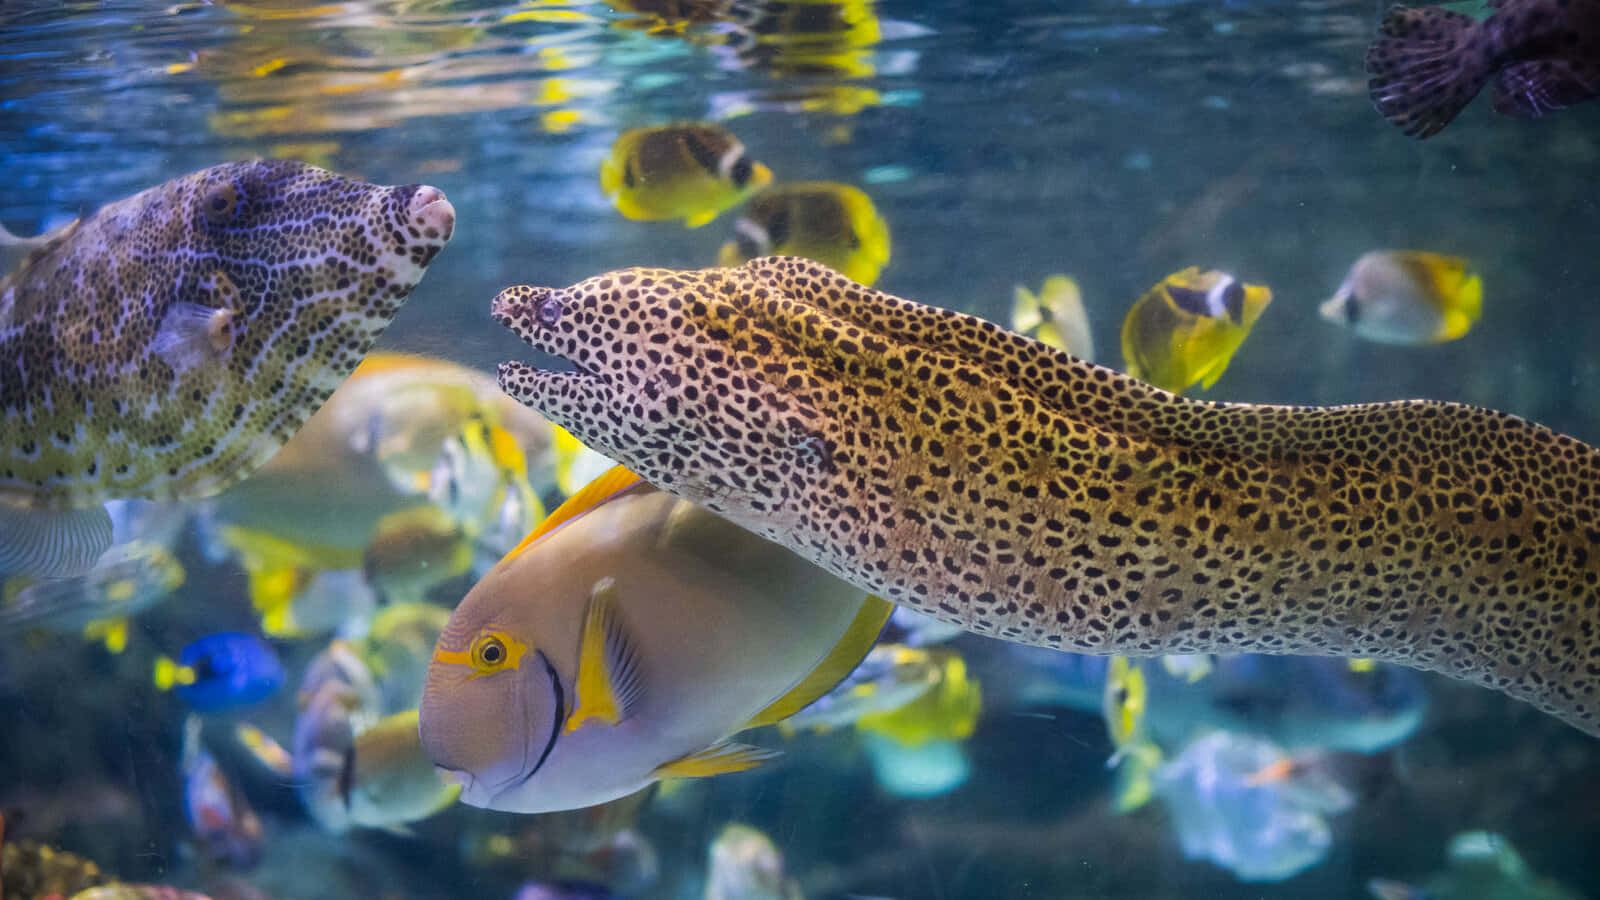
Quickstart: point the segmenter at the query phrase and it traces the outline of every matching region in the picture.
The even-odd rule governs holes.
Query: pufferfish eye
[[[231,181],[225,181],[208,188],[201,200],[203,214],[208,222],[213,225],[225,225],[235,219],[241,207],[241,194],[237,185]]]

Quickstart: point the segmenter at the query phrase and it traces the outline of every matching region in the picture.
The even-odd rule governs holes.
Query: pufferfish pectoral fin
[[[79,575],[90,570],[111,544],[113,535],[112,521],[103,506],[63,510],[51,510],[9,505],[0,499],[0,573],[55,578]]]
[[[637,711],[644,695],[636,647],[627,633],[619,614],[620,601],[614,579],[606,577],[594,586],[585,614],[579,653],[576,706],[563,727],[563,733],[571,733],[594,718],[607,725],[618,724]]]
[[[781,751],[771,750],[734,742],[722,741],[695,753],[690,754],[657,767],[651,774],[657,778],[677,777],[682,778],[706,777],[748,770],[781,756]]]

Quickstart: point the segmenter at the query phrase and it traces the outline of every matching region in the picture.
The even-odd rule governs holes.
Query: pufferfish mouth
[[[601,374],[565,353],[565,346],[553,329],[539,319],[539,307],[554,295],[555,289],[520,285],[506,288],[497,294],[491,304],[491,316],[536,350],[565,361],[572,366],[572,370],[563,371],[534,366],[529,366],[548,375],[578,378],[602,378]]]

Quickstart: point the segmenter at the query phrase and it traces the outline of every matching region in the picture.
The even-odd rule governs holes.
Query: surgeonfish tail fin
[[[1366,61],[1371,99],[1380,113],[1408,135],[1426,139],[1444,128],[1482,88],[1491,74],[1488,54],[1475,53],[1469,45],[1476,35],[1476,21],[1468,16],[1435,7],[1391,6],[1380,27],[1380,36],[1369,48]]]
[[[195,674],[193,670],[163,655],[157,657],[154,665],[153,682],[158,689],[165,691],[170,690],[176,686],[194,684]]]

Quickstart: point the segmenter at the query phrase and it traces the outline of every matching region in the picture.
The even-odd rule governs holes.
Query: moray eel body
[[[1518,696],[1592,734],[1600,734],[1600,451],[1509,414],[1444,402],[1408,401],[1323,408],[1219,403],[1184,399],[981,320],[873,291],[806,259],[762,258],[733,269],[616,271],[562,289],[511,287],[494,298],[493,315],[536,348],[570,360],[577,370],[555,373],[514,361],[500,366],[501,387],[648,480],[790,548],[862,588],[981,633],[1017,642],[1099,654],[1250,652],[1371,657],[1452,675]]]

